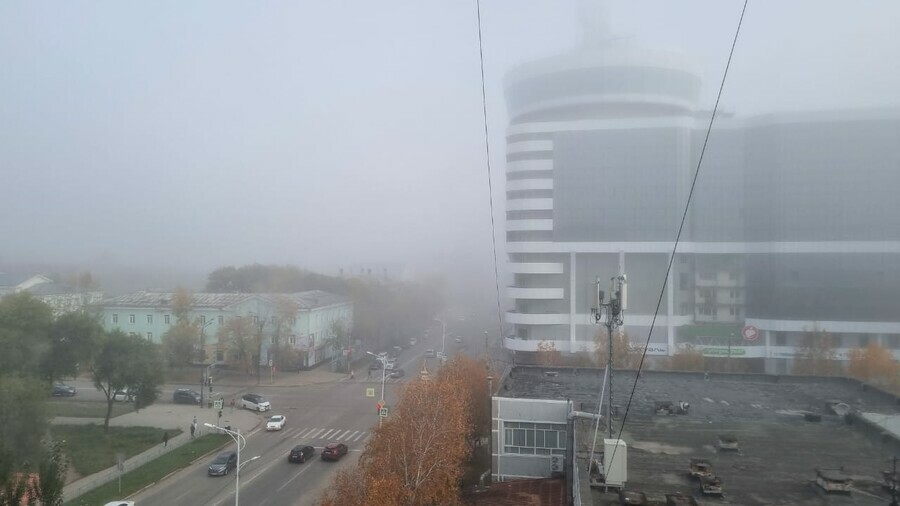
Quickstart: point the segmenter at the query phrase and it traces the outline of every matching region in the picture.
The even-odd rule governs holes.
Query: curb
[[[191,466],[217,452],[223,447],[230,443],[232,441],[226,440],[223,444],[192,460],[184,467],[173,471],[167,474],[158,480],[148,484],[140,489],[129,495],[124,499],[130,499],[138,495],[148,489],[164,481],[173,475]],[[256,424],[248,433],[248,435],[260,427],[261,420],[258,420]]]

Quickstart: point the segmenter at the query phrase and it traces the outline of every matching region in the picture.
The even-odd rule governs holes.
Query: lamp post
[[[440,319],[436,318],[433,320],[441,323],[442,329],[442,343],[441,354],[444,355],[445,353],[445,347],[446,325],[444,321]]]
[[[205,427],[217,429],[228,434],[235,441],[237,448],[236,482],[235,489],[235,506],[239,506],[240,470],[242,466],[240,458],[241,449],[246,445],[246,439],[240,434],[240,430],[234,431],[209,423],[204,423]],[[259,458],[259,456],[255,456],[247,461],[245,464],[250,462]]]
[[[198,352],[198,356],[200,364],[203,364],[205,357],[205,338],[204,334],[205,328],[214,323],[214,319],[210,319],[208,322],[200,324],[200,348]],[[200,403],[201,409],[204,403],[203,392],[209,377],[209,369],[212,364],[209,365],[201,375],[200,396],[201,396]]]
[[[386,373],[386,366],[387,358],[385,354],[381,354],[377,355],[371,352],[366,351],[367,354],[371,355],[377,359],[381,364],[382,374],[381,397],[381,404],[384,404],[385,383]],[[381,425],[383,418],[379,412],[379,428]]]

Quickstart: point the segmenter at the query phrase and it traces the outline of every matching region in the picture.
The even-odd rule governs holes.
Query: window
[[[735,314],[735,308],[730,306],[729,311],[730,316],[734,316]]]
[[[134,332],[130,332],[127,334],[131,337],[136,337],[137,335],[138,334]]]
[[[688,273],[682,272],[679,276],[679,289],[682,290],[687,290],[689,284]]]
[[[699,277],[701,280],[712,281],[710,280],[715,280],[715,273],[710,271],[702,271],[699,273]]]
[[[294,345],[296,344],[296,336],[292,335],[288,337],[288,340],[289,344]]]
[[[129,323],[132,324],[136,323],[136,318],[134,314],[130,314],[129,317]]]
[[[295,326],[296,324],[296,317],[291,317],[289,320],[290,327],[291,326]]]
[[[153,337],[153,336],[152,332],[147,332],[146,335],[146,337],[148,341],[152,341]]]
[[[218,325],[223,325],[224,323],[224,316],[222,315],[220,315],[217,317],[218,321]]]
[[[271,344],[277,344],[277,338],[276,336],[272,336],[271,339]]]
[[[153,322],[153,315],[147,315],[147,322],[148,324],[152,324]]]
[[[254,324],[258,324],[259,323],[259,319],[257,315],[253,315],[253,320]]]
[[[112,314],[112,323],[117,324],[118,322],[118,314]]]
[[[206,315],[201,315],[200,318],[200,323],[201,325],[205,325],[206,323]]]
[[[868,346],[870,342],[869,336],[867,335],[862,335],[862,333],[859,337],[859,346],[860,348],[864,348]]]
[[[164,320],[165,324],[170,324],[170,315],[166,314],[165,316],[164,314]]]
[[[778,346],[785,346],[787,341],[785,332],[776,332],[775,335],[775,345]]]
[[[566,424],[561,424],[518,422],[504,422],[504,452],[527,455],[564,455],[566,446]]]

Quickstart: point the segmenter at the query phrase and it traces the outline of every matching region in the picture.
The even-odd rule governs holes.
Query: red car
[[[333,442],[326,445],[321,453],[321,459],[326,460],[337,461],[344,455],[348,452],[348,447],[342,443]]]

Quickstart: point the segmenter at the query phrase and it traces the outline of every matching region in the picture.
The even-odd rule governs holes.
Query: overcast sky
[[[227,264],[286,262],[334,273],[338,267],[365,262],[398,262],[431,268],[458,262],[492,273],[475,2],[459,0],[435,1],[234,2],[0,2],[0,239],[0,262],[31,261],[168,265],[205,269]],[[794,109],[900,105],[900,3],[893,1],[849,2],[750,2],[721,107],[742,114]],[[581,25],[574,0],[483,0],[482,15],[498,241],[502,248],[505,112],[502,78],[514,65],[564,51],[575,45]],[[705,80],[702,104],[711,108],[742,4],[736,0],[608,2],[606,10],[611,31],[645,46],[680,49],[696,61]]]

